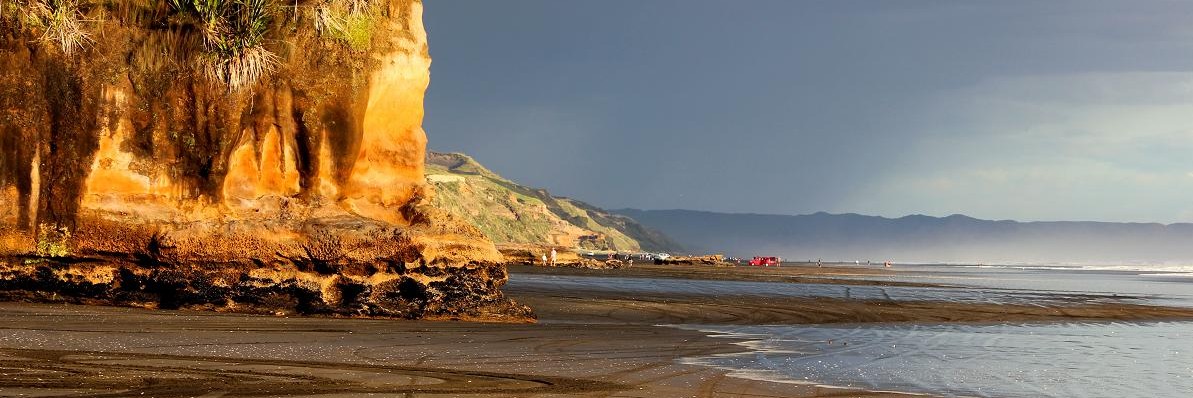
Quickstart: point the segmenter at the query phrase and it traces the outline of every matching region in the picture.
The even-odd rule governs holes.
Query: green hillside
[[[469,220],[497,244],[531,244],[554,245],[596,250],[671,252],[681,250],[680,246],[661,233],[645,227],[629,217],[612,213],[580,201],[551,195],[545,190],[523,186],[499,176],[465,154],[428,152],[426,164],[427,181],[436,189],[434,205]]]

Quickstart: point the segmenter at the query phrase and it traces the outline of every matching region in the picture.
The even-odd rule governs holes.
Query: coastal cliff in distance
[[[983,220],[961,215],[938,217],[919,215],[891,218],[853,214],[818,213],[805,215],[732,214],[684,210],[645,210],[623,209],[614,211],[632,217],[694,248],[719,248],[734,256],[774,255],[795,261],[822,259],[836,261],[887,261],[929,263],[938,262],[972,264],[1064,263],[1100,265],[1113,264],[1187,264],[1193,261],[1193,224],[1179,224],[1091,222],[1028,222]]]
[[[652,252],[673,252],[684,251],[681,246],[662,233],[642,225],[630,217],[612,213],[578,200],[554,196],[545,190],[523,186],[494,173],[467,155],[458,153],[440,153],[428,151],[426,165],[427,180],[435,187],[436,194],[431,205],[468,221],[501,247],[528,245],[551,246],[607,251]]]
[[[10,299],[90,302],[168,308],[204,308],[235,311],[414,317],[526,319],[529,311],[500,295],[506,276],[495,247],[474,227],[428,205],[433,193],[423,179],[426,137],[421,127],[430,63],[420,0],[315,0],[139,1],[31,0],[0,3],[0,170],[0,296]]]

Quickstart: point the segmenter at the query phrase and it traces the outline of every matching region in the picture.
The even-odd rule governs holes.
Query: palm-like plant
[[[263,45],[275,12],[268,0],[170,0],[172,5],[182,18],[195,26],[202,34],[205,53],[199,60],[201,72],[212,81],[226,84],[232,91],[248,87],[273,72],[277,64],[277,56]]]

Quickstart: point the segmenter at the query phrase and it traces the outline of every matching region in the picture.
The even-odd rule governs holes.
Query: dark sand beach
[[[891,322],[983,322],[1069,320],[1193,319],[1193,310],[1131,304],[1082,302],[1069,305],[1005,305],[935,302],[751,296],[711,297],[694,294],[660,294],[626,297],[599,290],[524,288],[512,283],[506,293],[538,311],[538,324],[504,324],[327,318],[295,318],[51,304],[0,303],[0,396],[181,397],[302,396],[495,397],[767,397],[892,396],[896,394],[747,380],[731,376],[724,370],[680,363],[681,358],[742,351],[733,339],[708,337],[700,333],[656,324],[757,324]],[[823,283],[846,269],[796,267],[773,269],[650,266],[593,274],[611,276],[789,281],[793,278],[814,278]],[[512,268],[513,274],[591,274],[586,270]]]
[[[645,325],[611,324],[511,324],[312,318],[290,318],[67,305],[0,303],[0,379],[0,396],[173,397],[315,396],[478,397],[701,397],[746,396],[756,397],[857,396],[862,392],[763,382],[728,377],[723,370],[676,363],[678,358],[736,351],[740,348],[696,332]]]
[[[814,297],[791,297],[760,295],[745,291],[735,294],[662,294],[635,292],[631,296],[603,289],[562,289],[534,287],[528,288],[514,285],[506,288],[506,293],[520,302],[532,306],[541,319],[562,320],[577,322],[617,322],[635,324],[792,324],[926,322],[966,322],[973,323],[1075,320],[1146,320],[1193,319],[1193,309],[1094,300],[1082,295],[1063,296],[1053,303],[1028,302],[1007,304]],[[844,276],[857,277],[898,274],[896,270],[878,268],[868,269],[838,267],[790,266],[770,268],[750,267],[664,266],[648,265],[615,271],[519,266],[510,267],[511,273],[539,275],[604,276],[720,281],[811,283],[832,285],[917,288],[943,287],[939,285],[860,279],[836,279]]]

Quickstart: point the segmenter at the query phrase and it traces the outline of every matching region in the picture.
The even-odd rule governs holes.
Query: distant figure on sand
[[[547,256],[548,255],[544,254],[541,256],[542,260],[542,265],[547,266],[549,265]]]
[[[556,265],[557,253],[556,251],[553,247],[550,253],[550,263],[551,267]]]
[[[884,261],[884,267],[888,268],[892,266],[891,265],[890,261],[886,261],[885,263]]]
[[[822,263],[821,259],[817,259],[817,263],[816,261],[818,267],[822,267]]]

